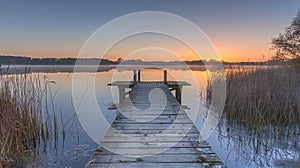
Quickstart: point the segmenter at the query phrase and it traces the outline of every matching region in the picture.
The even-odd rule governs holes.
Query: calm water
[[[58,120],[59,135],[57,147],[54,147],[54,142],[53,140],[48,143],[46,153],[40,158],[36,158],[33,163],[28,165],[29,166],[37,164],[52,167],[84,167],[98,146],[88,135],[81,125],[76,115],[72,100],[72,80],[73,74],[70,72],[55,72],[51,71],[51,73],[43,72],[35,72],[30,75],[37,76],[43,80],[45,75],[50,80],[56,82],[49,84],[53,98],[53,102],[48,100],[48,106],[51,116],[55,113]],[[276,139],[270,137],[258,138],[240,127],[227,126],[226,119],[222,119],[219,126],[207,140],[217,154],[228,167],[284,167],[283,163],[293,162],[294,159],[299,159],[300,148],[296,148],[292,145],[295,141]],[[193,86],[187,86],[183,88],[182,97],[182,104],[187,107],[187,114],[192,117],[198,116],[195,124],[200,131],[205,117],[206,106],[200,95],[204,92],[207,80],[207,71],[168,70],[169,75],[167,80],[181,80],[189,82]],[[107,110],[111,105],[118,101],[118,92],[117,88],[107,86],[107,84],[117,80],[132,80],[132,71],[124,71],[108,68],[104,71],[95,73],[81,72],[79,74],[84,86],[86,80],[95,79],[94,83],[96,92],[97,103],[107,121],[111,123],[114,119],[115,115],[115,110]],[[163,72],[160,70],[147,69],[142,71],[141,77],[143,81],[155,81],[163,79]],[[104,134],[107,128],[100,129],[98,134]],[[87,116],[92,122],[93,116]],[[63,129],[66,133],[64,138],[62,131]],[[43,108],[47,107],[44,101]],[[101,126],[101,123],[93,123]],[[87,111],[87,115],[92,114]],[[299,143],[299,137],[296,138]]]

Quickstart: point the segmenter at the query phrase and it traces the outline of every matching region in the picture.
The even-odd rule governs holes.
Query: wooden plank
[[[95,163],[91,162],[91,165],[87,168],[120,168],[124,167],[129,168],[195,168],[204,167],[206,164],[208,167],[208,164],[202,163],[163,163]],[[214,164],[216,165],[212,165],[209,167],[216,168],[222,168],[225,166]]]
[[[207,148],[199,148],[199,150],[196,148],[167,148],[167,149],[163,154],[197,154],[214,154],[214,151],[209,147]],[[123,152],[125,153],[126,151],[128,155],[135,155],[136,153],[129,150],[125,148],[121,148],[119,149],[118,150],[122,153]],[[105,150],[102,152],[97,152],[96,155],[115,155],[115,153]],[[143,155],[147,155],[147,150],[157,150],[157,148],[144,148],[144,150],[139,154]],[[156,155],[163,155],[160,153]],[[142,149],[141,147],[140,149]]]
[[[197,154],[193,154],[195,153],[191,154],[180,154],[182,155],[176,154],[167,154],[161,155],[163,154],[158,155],[148,156],[141,158],[144,164],[145,163],[199,163],[198,158],[201,155]],[[136,162],[140,162],[134,157],[126,157],[119,155],[104,155],[100,156],[98,155],[94,158],[97,159],[93,162],[96,163],[98,162],[103,163],[116,163],[125,162],[129,163]],[[213,163],[221,162],[214,154],[206,154],[207,161],[205,162],[215,162]]]
[[[191,84],[185,81],[168,81],[167,84],[167,86],[190,86]],[[131,81],[117,81],[113,82],[107,85],[110,86],[128,86],[133,85],[133,82]],[[136,83],[140,83],[144,85],[145,86],[154,86],[161,85],[164,83],[160,81],[153,81],[151,82],[138,82]]]
[[[192,124],[194,123],[190,120],[182,119],[175,119],[165,120],[167,119],[163,120],[159,119],[148,121],[147,121],[140,119],[139,121],[127,120],[119,120],[114,123],[119,124],[143,124],[147,123],[148,124],[174,124],[172,123],[177,124]]]
[[[159,142],[179,142],[177,141],[186,142],[194,142],[199,140],[199,136],[184,137],[182,136],[164,137],[147,137],[149,136],[141,137],[123,137],[114,136],[110,137],[106,137],[101,140],[101,142]]]
[[[176,130],[178,129],[163,130],[165,129],[156,130],[150,129],[146,130],[138,129],[133,129],[131,130],[114,130],[119,132],[117,133],[130,134],[157,134],[161,133],[170,134],[178,134],[183,132],[184,131],[180,129]],[[198,130],[194,129],[191,129],[190,131],[189,129],[187,134],[198,134]],[[107,132],[107,134],[110,134],[110,132]],[[185,129],[184,132],[186,132]]]
[[[171,148],[169,147],[176,148],[208,148],[210,147],[208,143],[206,142],[182,142],[182,141],[177,143],[171,142],[130,142],[101,142],[102,145],[109,148],[110,149],[140,149],[161,148]]]
[[[156,123],[158,124],[150,123],[134,123],[126,124],[114,122],[112,125],[112,126],[116,127],[120,126],[118,127],[124,127],[124,128],[128,127],[139,128],[146,128],[144,127],[152,128],[152,126],[155,130],[156,127],[166,127],[175,128],[179,128],[183,127],[184,128],[188,128],[193,127],[193,124],[191,123],[185,123],[187,124],[179,123],[172,123],[174,122],[166,123]]]
[[[147,119],[151,118],[152,120],[153,116],[153,115],[144,114],[140,115],[136,115],[128,113],[128,115],[127,113],[125,118],[125,116],[121,114],[116,117],[116,120],[122,120],[139,119]],[[155,118],[163,120],[174,119],[188,119],[190,118],[186,115],[160,115]],[[131,118],[128,118],[129,117]]]

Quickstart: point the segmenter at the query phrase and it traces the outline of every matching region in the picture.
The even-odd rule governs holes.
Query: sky
[[[213,44],[222,60],[235,62],[244,61],[263,61],[269,59],[272,54],[270,47],[271,38],[284,31],[284,28],[288,26],[300,7],[300,0],[253,0],[249,1],[233,0],[166,0],[162,1],[156,0],[111,0],[107,1],[93,0],[88,1],[68,0],[63,1],[61,0],[0,0],[0,54],[5,55],[18,55],[34,57],[76,57],[85,42],[93,32],[103,25],[111,20],[126,14],[143,11],[160,11],[167,12],[178,15],[187,19],[194,23],[204,31]],[[109,56],[113,59],[130,55],[149,55],[150,52],[143,51],[132,53],[127,53],[120,49],[114,52]],[[165,55],[154,59],[168,60],[170,53],[158,49],[154,47],[153,53]],[[195,58],[188,52],[181,52],[186,60],[192,60]],[[131,45],[136,45],[134,41]]]

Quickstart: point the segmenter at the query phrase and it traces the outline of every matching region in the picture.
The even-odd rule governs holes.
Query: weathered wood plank
[[[144,163],[199,163],[198,158],[201,155],[197,154],[193,154],[182,154],[181,155],[177,154],[162,154],[158,155],[148,156],[141,158]],[[93,162],[96,163],[115,163],[126,162],[130,163],[131,162],[138,162],[137,159],[138,158],[130,157],[126,157],[119,155],[104,155],[100,156],[98,155],[94,158],[97,159]],[[222,162],[213,154],[206,154],[207,161],[204,162],[212,162],[217,163]]]
[[[117,131],[118,133],[129,134],[163,134],[161,133],[168,134],[179,134],[183,132],[184,130],[184,132],[187,130],[178,129],[172,129],[168,130],[160,129],[156,130],[150,129],[141,130],[143,129],[133,129],[129,130],[114,130],[115,132]],[[198,134],[198,130],[194,129],[190,129],[192,130],[188,130],[189,131],[185,134]],[[111,132],[107,132],[107,135],[111,134]]]
[[[153,119],[153,115],[148,115],[146,114],[142,115],[138,115],[128,114],[127,116],[126,114],[126,118],[124,115],[120,115],[116,118],[116,122],[118,120],[126,120],[143,119]],[[168,120],[181,119],[185,119],[189,120],[189,117],[186,115],[158,115],[160,116],[156,116],[154,119]]]
[[[198,141],[199,139],[199,135],[195,136],[186,137],[188,136],[183,137],[183,135],[181,136],[176,136],[168,137],[164,136],[158,137],[145,136],[143,137],[131,137],[113,136],[107,136],[100,141],[103,142],[176,142],[180,141],[185,142],[191,142]]]
[[[108,147],[111,149],[131,149],[138,148],[136,149],[161,148],[171,148],[169,147],[178,148],[208,148],[210,147],[208,143],[206,142],[182,142],[182,141],[178,143],[170,142],[130,142],[102,142],[100,143],[106,147]]]
[[[147,121],[147,124],[173,124],[173,123],[176,124],[192,124],[194,123],[190,120],[168,120],[170,121],[162,120],[158,120],[146,121],[144,120],[146,123]],[[119,120],[114,123],[119,124],[144,124],[141,119],[138,121],[133,121],[127,120],[128,121],[124,120],[126,121],[122,120]]]
[[[209,147],[207,148],[197,148],[167,148],[167,150],[162,154],[179,154],[177,155],[184,154],[214,154],[213,150]],[[116,154],[110,151],[104,150],[103,150],[103,152],[97,152],[96,155],[113,155]],[[131,151],[131,150],[126,149],[122,148],[124,149],[120,148],[122,149],[117,149],[121,152],[127,152],[128,155],[135,155],[136,153]],[[148,154],[146,150],[157,150],[157,148],[146,148],[139,154],[143,155],[147,155]],[[161,155],[160,153],[156,155]]]
[[[118,168],[122,167],[131,168],[194,168],[205,167],[203,166],[208,165],[210,164],[200,163],[188,163],[190,164],[184,163],[98,163],[96,164],[92,163],[90,167],[93,168]],[[212,168],[222,168],[225,166],[214,164],[216,165],[211,165]]]

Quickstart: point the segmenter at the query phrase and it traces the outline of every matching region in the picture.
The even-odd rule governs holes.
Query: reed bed
[[[289,67],[272,67],[250,68],[240,67],[233,69],[226,69],[226,80],[227,86],[226,101],[223,116],[220,122],[217,130],[221,138],[227,139],[228,144],[223,144],[229,149],[234,149],[238,155],[237,159],[250,161],[259,167],[273,167],[275,163],[283,159],[285,163],[289,162],[286,158],[294,159],[295,165],[299,165],[300,139],[299,140],[300,128],[300,75],[299,70]]]
[[[298,153],[300,148],[299,144],[300,124],[300,74],[298,70],[290,67],[265,67],[261,68],[240,68],[227,70],[226,74],[227,90],[226,101],[222,120],[219,125],[224,128],[224,122],[228,138],[236,142],[240,147],[235,149],[243,149],[247,148],[247,144],[251,143],[252,145],[250,154],[247,157],[254,161],[259,165],[272,164],[263,161],[278,155],[273,147],[278,147],[282,154],[288,154],[292,157],[299,157],[294,153]],[[278,158],[286,158],[286,156],[278,156]],[[299,163],[299,158],[296,158],[295,162]]]
[[[295,69],[284,67],[278,67],[276,68],[261,68],[245,69],[241,68],[233,70],[228,70],[226,74],[227,88],[226,104],[224,110],[228,123],[238,123],[247,127],[273,125],[274,126],[289,126],[293,127],[299,125],[300,121],[300,73]]]
[[[52,133],[50,129],[51,125],[49,116],[43,116],[41,104],[42,98],[46,92],[47,88],[42,86],[39,77],[35,78],[31,75],[24,74],[18,75],[1,75],[0,80],[0,167],[13,167],[25,164],[27,159],[31,158],[39,153],[41,147],[46,147],[47,140],[48,140]]]

